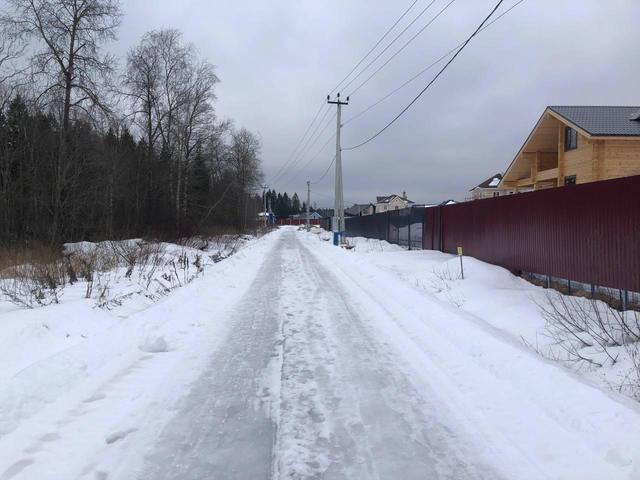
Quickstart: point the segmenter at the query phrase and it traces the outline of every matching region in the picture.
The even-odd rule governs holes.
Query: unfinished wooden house
[[[596,106],[548,106],[503,176],[500,187],[522,191],[563,186],[634,175],[640,175],[640,107]]]

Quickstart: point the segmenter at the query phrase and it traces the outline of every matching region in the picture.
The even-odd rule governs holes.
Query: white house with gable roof
[[[410,206],[415,203],[407,198],[406,192],[403,192],[403,195],[401,196],[394,194],[387,196],[376,196],[375,211],[377,213],[382,213],[388,211],[397,210],[405,208]]]

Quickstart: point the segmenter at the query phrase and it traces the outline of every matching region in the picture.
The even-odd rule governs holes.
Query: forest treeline
[[[255,225],[257,212],[262,208],[260,139],[250,131],[235,126],[233,121],[215,116],[215,90],[219,80],[214,66],[199,55],[195,46],[186,42],[179,30],[167,29],[148,32],[128,52],[126,58],[118,59],[107,53],[108,43],[115,40],[123,13],[118,0],[7,0],[0,21],[0,243],[7,245],[144,236],[179,236],[221,227],[243,231]]]
[[[297,193],[294,193],[290,196],[287,192],[281,193],[274,190],[268,190],[265,194],[265,200],[266,206],[271,208],[271,210],[277,218],[287,218],[292,215],[306,213],[306,201],[301,201]],[[315,211],[316,209],[310,204],[310,211]]]

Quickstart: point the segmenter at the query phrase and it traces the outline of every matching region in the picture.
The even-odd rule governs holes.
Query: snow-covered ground
[[[573,308],[584,314],[593,316],[594,306],[605,317],[608,312],[611,318],[616,312],[599,300],[593,303],[585,297],[566,297],[554,290],[542,288],[514,275],[502,268],[468,257],[463,257],[464,281],[461,277],[460,259],[456,256],[436,251],[409,251],[399,246],[380,240],[357,237],[348,240],[357,256],[394,275],[399,279],[465,312],[469,317],[513,338],[544,356],[570,367],[590,381],[640,400],[640,358],[634,359],[633,355],[640,355],[640,345],[630,348],[612,345],[607,346],[610,357],[600,348],[581,345],[578,353],[586,359],[578,362],[574,355],[569,355],[565,344],[558,343],[560,337],[577,337],[581,333],[558,335],[553,325],[549,325],[549,313],[553,313],[552,302],[559,308],[558,314],[566,314]],[[625,314],[637,331],[639,326],[640,314],[630,311]]]
[[[252,479],[256,478],[453,479],[640,479],[640,409],[637,403],[538,355],[522,343],[520,335],[534,339],[541,323],[535,300],[536,288],[500,269],[465,259],[465,281],[456,280],[453,258],[432,252],[408,252],[385,243],[357,240],[354,250],[337,249],[319,235],[285,228],[251,242],[230,258],[210,266],[190,283],[166,293],[141,309],[99,308],[92,299],[66,297],[60,304],[25,311],[0,305],[0,479]]]

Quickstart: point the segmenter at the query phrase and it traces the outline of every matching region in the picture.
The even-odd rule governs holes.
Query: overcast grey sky
[[[640,0],[527,0],[476,38],[426,94],[395,125],[363,148],[343,153],[345,203],[367,202],[377,195],[406,192],[416,202],[436,202],[448,198],[463,199],[467,190],[498,171],[504,171],[547,104],[599,104],[640,105],[640,54]],[[263,145],[263,163],[268,182],[286,161],[328,92],[342,79],[410,4],[410,0],[246,0],[233,2],[204,0],[123,0],[124,17],[115,51],[122,56],[146,31],[168,26],[183,30],[186,40],[195,43],[201,54],[216,66],[221,82],[217,90],[217,116],[229,118],[260,135]],[[351,98],[351,104],[344,108],[343,121],[364,109],[465,39],[493,7],[497,0],[457,0],[428,29]],[[435,68],[362,117],[342,127],[343,147],[366,139],[397,114],[437,72]],[[333,123],[305,157],[270,187],[303,194],[306,180],[320,177],[334,157],[335,145],[332,141],[306,169],[301,169],[335,130]],[[445,6],[448,0],[438,0],[370,70],[374,69]],[[313,187],[314,199],[320,206],[332,205],[333,171]],[[431,1],[420,0],[396,31],[400,30]],[[517,0],[505,0],[501,12]]]

